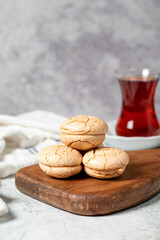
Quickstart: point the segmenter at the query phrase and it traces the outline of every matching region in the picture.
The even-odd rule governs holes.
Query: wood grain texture
[[[152,197],[160,191],[160,149],[150,149],[152,150],[129,151],[130,162],[124,174],[120,178],[109,180],[101,180],[92,178],[88,176],[83,172],[76,176],[66,179],[56,179],[48,176],[39,168],[38,164],[23,168],[18,171],[15,178],[16,186],[20,191],[29,196],[56,207],[70,212],[82,215],[103,215],[119,211],[138,204]]]

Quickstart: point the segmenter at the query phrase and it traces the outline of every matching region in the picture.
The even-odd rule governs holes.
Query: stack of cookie
[[[97,117],[91,116],[80,115],[68,119],[63,122],[60,127],[61,133],[60,137],[62,142],[65,145],[57,145],[51,146],[44,148],[39,152],[38,157],[40,167],[47,175],[58,178],[66,178],[74,175],[79,173],[82,169],[82,163],[84,167],[84,170],[88,175],[96,178],[105,179],[114,178],[120,176],[125,170],[129,160],[127,153],[122,150],[108,147],[104,147],[102,144],[105,138],[105,135],[108,130],[107,124],[101,119]]]

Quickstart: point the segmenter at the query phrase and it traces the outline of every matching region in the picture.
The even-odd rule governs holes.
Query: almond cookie
[[[80,150],[87,150],[95,147],[99,145],[104,141],[105,137],[105,133],[107,132],[108,128],[107,124],[101,119],[93,116],[80,115],[68,119],[63,122],[60,127],[61,134],[60,137],[61,141],[66,145],[72,148],[74,148]]]
[[[122,150],[115,148],[104,147],[100,147],[95,149],[91,150],[84,155],[83,158],[84,169],[87,174],[91,176],[96,178],[105,179],[114,178],[119,176],[125,171],[126,167],[126,166],[129,162],[129,158],[127,154],[127,153]]]
[[[76,150],[66,146],[62,145],[53,145],[43,148],[38,154],[38,159],[40,168],[48,175],[57,178],[67,178],[73,175],[75,175],[79,173],[82,169],[82,155]]]

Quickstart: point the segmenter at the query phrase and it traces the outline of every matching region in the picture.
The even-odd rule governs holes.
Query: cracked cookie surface
[[[39,163],[40,168],[48,175],[53,177],[60,178],[67,178],[74,175],[78,174],[82,169],[82,165],[75,166],[71,167],[53,167],[47,166],[43,164]]]
[[[60,137],[61,141],[66,145],[72,148],[74,148],[80,150],[87,150],[95,147],[99,145],[104,141],[105,137],[105,135],[73,135],[65,134],[61,134]]]
[[[62,142],[66,145],[79,150],[88,150],[95,147],[99,145],[104,141],[105,137],[105,133],[107,132],[108,128],[107,124],[101,119],[97,117],[93,116],[80,115],[68,119],[63,122],[60,127],[61,134],[60,137]]]
[[[95,178],[106,179],[115,178],[121,175],[125,171],[126,167],[127,166],[120,168],[119,168],[112,170],[96,170],[88,168],[85,165],[84,167],[84,171],[90,176]]]
[[[101,147],[91,150],[85,154],[84,153],[83,159],[83,163],[85,167],[84,169],[88,175],[99,178],[111,178],[116,177],[120,175],[124,172],[125,169],[127,164],[129,163],[129,159],[128,154],[124,151],[116,148],[104,147]]]
[[[71,148],[64,145],[53,145],[44,148],[38,153],[37,160],[38,158],[40,168],[48,175],[55,177],[64,178],[74,175],[80,172],[82,168],[82,155],[76,150]]]
[[[64,121],[60,126],[61,133],[66,134],[73,134],[73,135],[77,134],[81,135],[82,134],[95,135],[104,134],[108,131],[108,127],[106,123],[101,119],[97,117],[93,116],[79,115],[78,116],[72,117]]]
[[[82,155],[76,150],[71,148],[64,145],[54,145],[43,148],[38,154],[38,161],[46,165],[51,166],[63,167],[68,166],[76,166],[82,163]]]

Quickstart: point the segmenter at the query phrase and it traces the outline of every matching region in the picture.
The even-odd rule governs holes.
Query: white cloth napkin
[[[14,117],[12,116],[0,115],[0,179],[16,173],[16,171],[23,167],[37,163],[37,154],[40,149],[46,146],[54,144],[58,144],[60,141],[59,137],[60,133],[59,126],[65,119],[64,117],[57,114],[38,110],[31,112],[27,113]],[[7,213],[8,209],[5,203],[0,198],[0,216]]]

